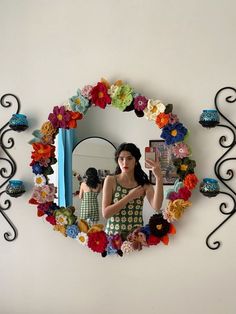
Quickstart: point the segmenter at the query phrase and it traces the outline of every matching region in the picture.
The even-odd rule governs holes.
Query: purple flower
[[[134,100],[134,108],[138,111],[142,111],[147,107],[148,99],[145,98],[147,97],[141,96],[137,96]]]
[[[184,137],[187,133],[187,129],[184,127],[182,123],[177,123],[173,124],[169,124],[167,125],[162,129],[161,138],[165,139],[166,144],[168,145],[173,144],[177,142],[183,141]]]
[[[50,113],[48,117],[48,119],[52,124],[54,128],[67,128],[68,124],[68,123],[70,120],[70,113],[67,111],[66,111],[64,106],[58,107],[59,106],[55,106],[53,109],[53,113]]]

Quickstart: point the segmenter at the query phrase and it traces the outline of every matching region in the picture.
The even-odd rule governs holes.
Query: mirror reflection
[[[73,151],[72,158],[73,184],[73,205],[76,209],[75,214],[80,218],[86,220],[89,226],[100,223],[105,225],[105,221],[102,215],[102,188],[105,177],[109,174],[113,174],[116,166],[114,159],[115,150],[115,146],[110,142],[105,139],[98,137],[90,137],[78,143]]]

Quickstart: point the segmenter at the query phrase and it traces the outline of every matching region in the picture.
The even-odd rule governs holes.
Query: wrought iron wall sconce
[[[10,154],[8,150],[12,149],[15,143],[13,137],[8,137],[7,141],[3,138],[10,131],[15,131],[19,132],[23,131],[28,128],[28,124],[26,116],[19,113],[20,109],[20,101],[16,95],[10,94],[5,94],[0,98],[0,103],[3,108],[7,108],[11,107],[15,102],[17,106],[17,112],[11,116],[8,122],[3,125],[0,129],[0,162],[4,164],[0,169],[0,212],[4,218],[13,230],[13,234],[9,231],[5,232],[4,235],[5,240],[10,241],[16,240],[17,234],[17,230],[12,222],[5,212],[5,211],[9,209],[11,205],[11,201],[7,199],[3,202],[1,201],[3,193],[5,193],[11,197],[18,197],[22,195],[25,191],[25,189],[22,181],[18,180],[11,180],[14,176],[17,170],[16,163]],[[3,189],[8,182],[8,184],[5,189],[1,190]]]
[[[209,128],[218,127],[222,127],[227,129],[231,131],[233,138],[231,143],[226,144],[228,138],[224,135],[220,136],[219,142],[220,146],[224,148],[225,150],[223,154],[216,162],[214,167],[214,171],[216,176],[221,183],[227,188],[228,192],[220,191],[219,185],[217,180],[208,178],[205,178],[200,185],[200,192],[204,195],[210,197],[214,197],[220,194],[227,195],[233,202],[233,207],[231,210],[227,210],[228,204],[224,202],[221,203],[219,207],[220,212],[227,217],[207,236],[206,240],[206,244],[210,249],[215,250],[219,248],[221,244],[219,240],[215,241],[211,244],[210,239],[215,232],[222,226],[235,214],[236,210],[236,193],[234,189],[228,184],[230,180],[232,180],[234,176],[234,172],[233,169],[228,169],[226,172],[227,177],[221,175],[221,170],[222,165],[229,161],[236,160],[236,158],[227,158],[227,156],[232,149],[236,146],[236,127],[234,123],[228,118],[219,110],[220,98],[227,91],[227,97],[225,97],[224,101],[231,104],[236,102],[236,89],[231,87],[224,87],[216,93],[214,101],[216,109],[207,110],[203,110],[203,113],[201,114],[199,123],[204,127]],[[220,115],[227,123],[228,124],[220,124]]]

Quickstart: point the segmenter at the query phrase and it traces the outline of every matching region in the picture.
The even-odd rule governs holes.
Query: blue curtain
[[[58,154],[57,159],[58,157],[58,205],[65,207],[72,205],[72,155],[74,135],[74,129],[61,129],[60,127],[58,137]]]

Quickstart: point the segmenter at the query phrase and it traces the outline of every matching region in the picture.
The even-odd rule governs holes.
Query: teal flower
[[[131,87],[129,85],[125,84],[118,87],[112,98],[112,106],[113,106],[121,110],[122,111],[128,106],[130,105],[133,99],[133,91]]]
[[[69,102],[71,110],[75,112],[79,112],[83,114],[87,114],[86,113],[88,109],[91,105],[89,102],[89,100],[83,96],[82,95],[80,89],[77,90],[77,95],[73,96],[69,99]]]

